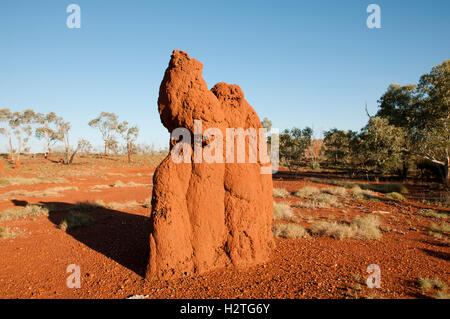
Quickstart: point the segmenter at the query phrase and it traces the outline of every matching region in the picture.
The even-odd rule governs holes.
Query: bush
[[[92,211],[96,209],[103,208],[102,201],[97,201],[94,203],[89,201],[86,201],[82,202],[77,202],[70,210],[82,212],[85,211]]]
[[[295,216],[293,212],[291,207],[287,204],[283,203],[278,203],[274,202],[274,220],[294,220]]]
[[[278,224],[273,227],[272,230],[275,237],[288,238],[288,239],[297,238],[305,238],[309,237],[309,235],[307,231],[301,226],[300,225],[291,223],[292,224]]]
[[[76,212],[71,212],[65,217],[61,223],[60,222],[59,228],[65,231],[75,228],[79,227],[88,226],[93,222],[93,218],[89,215],[84,213]]]
[[[274,188],[273,191],[273,197],[278,198],[284,198],[289,197],[290,193],[285,189]]]
[[[393,200],[402,201],[406,200],[405,199],[405,197],[401,194],[397,192],[393,192],[386,194],[386,198]]]

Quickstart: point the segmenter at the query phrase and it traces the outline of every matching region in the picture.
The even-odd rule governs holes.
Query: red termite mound
[[[175,163],[169,154],[156,169],[153,179],[153,184],[149,264],[147,270],[147,279],[169,279],[203,272],[230,265],[240,268],[246,267],[267,261],[274,244],[271,229],[273,215],[272,184],[271,174],[261,174],[261,167],[271,164],[262,164],[259,158],[256,163],[248,161],[248,151],[246,151],[245,163],[227,163],[224,159],[222,163],[194,163]],[[202,120],[202,133],[209,128],[217,128],[223,133],[223,158],[225,159],[226,128],[261,128],[260,120],[251,106],[245,101],[243,93],[239,86],[219,82],[210,91],[202,77],[203,65],[198,61],[189,57],[186,52],[174,50],[160,87],[158,105],[162,123],[170,132],[179,127],[187,128],[193,135],[194,129],[194,120]],[[246,137],[245,143],[248,150],[249,139]],[[203,143],[202,148],[207,147],[208,143]],[[171,150],[175,142],[171,141]]]

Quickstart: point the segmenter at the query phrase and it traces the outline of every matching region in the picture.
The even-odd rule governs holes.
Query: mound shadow
[[[92,210],[83,212],[90,215],[93,219],[92,225],[67,230],[66,233],[92,249],[108,257],[144,278],[148,260],[149,252],[150,218],[146,216],[138,215],[110,209],[99,207]],[[69,203],[57,202],[41,202],[43,205],[53,207],[49,213],[49,220],[57,227],[72,209],[74,205]]]

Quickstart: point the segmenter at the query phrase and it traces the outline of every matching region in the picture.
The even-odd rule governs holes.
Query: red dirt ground
[[[244,270],[224,269],[197,276],[170,281],[146,281],[143,277],[148,259],[149,219],[150,209],[139,206],[121,210],[97,209],[89,214],[95,219],[92,225],[65,232],[57,227],[72,205],[78,201],[128,202],[135,201],[142,203],[151,196],[151,186],[92,190],[93,185],[110,185],[117,181],[151,184],[155,163],[142,162],[132,165],[101,159],[90,163],[83,163],[69,167],[56,163],[26,162],[19,171],[5,165],[0,177],[15,175],[26,176],[54,176],[66,178],[66,183],[0,187],[0,211],[17,206],[53,203],[59,208],[48,215],[0,222],[0,226],[7,227],[19,234],[14,238],[0,238],[0,298],[125,298],[132,295],[146,295],[150,298],[342,298],[369,297],[392,298],[429,298],[431,294],[421,292],[417,277],[438,278],[447,284],[450,280],[448,233],[441,239],[428,235],[429,225],[436,220],[414,214],[419,210],[429,206],[408,200],[403,202],[350,200],[345,207],[325,209],[294,209],[302,218],[300,223],[308,229],[308,215],[317,220],[340,220],[377,213],[391,231],[384,231],[381,240],[364,241],[352,239],[339,240],[326,237],[312,237],[305,239],[276,239],[276,246],[269,263]],[[58,197],[45,197],[1,196],[12,190],[36,191],[61,186],[76,186],[79,190],[62,191]],[[303,186],[332,187],[303,180],[301,175],[295,180],[283,180],[274,176],[274,187],[294,192]],[[378,264],[381,269],[381,289],[371,289],[365,285],[366,269],[369,264]],[[67,268],[69,264],[77,264],[81,268],[82,279],[81,289],[70,289],[66,286]],[[274,200],[295,203],[300,199],[293,197]],[[387,211],[391,214],[380,214],[375,211]],[[449,213],[449,208],[439,208]]]

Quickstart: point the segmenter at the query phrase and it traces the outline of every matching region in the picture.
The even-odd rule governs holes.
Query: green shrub
[[[103,208],[104,208],[104,205],[101,204],[105,202],[103,202],[100,200],[94,203],[89,201],[80,202],[76,202],[76,204],[71,207],[71,210],[76,211],[82,212],[85,211],[92,211],[96,209]]]
[[[73,229],[79,227],[88,226],[93,222],[93,218],[89,215],[84,213],[78,212],[70,212],[63,220],[59,225],[59,228],[65,231]]]

